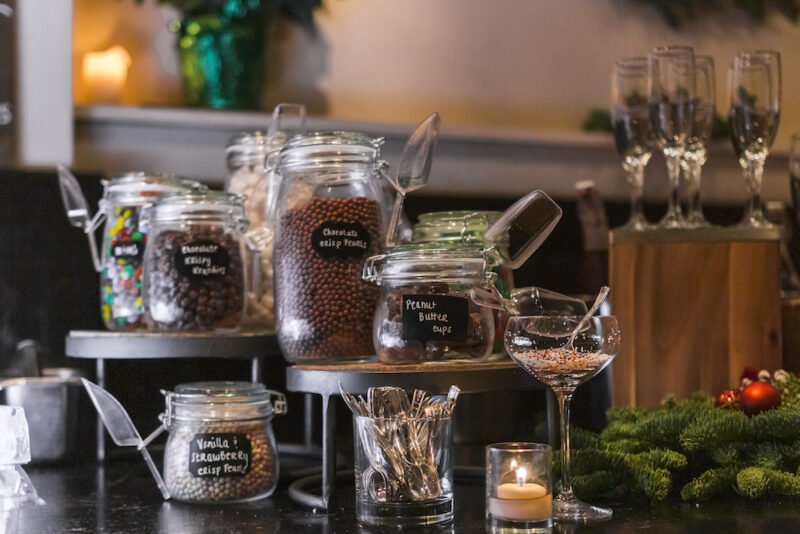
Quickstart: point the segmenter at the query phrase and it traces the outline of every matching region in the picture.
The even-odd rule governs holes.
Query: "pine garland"
[[[668,398],[660,407],[648,410],[637,408],[613,408],[608,411],[609,424],[601,434],[574,428],[571,435],[573,447],[571,468],[574,490],[581,499],[605,495],[642,495],[655,502],[679,495],[685,501],[703,501],[719,496],[739,495],[753,499],[774,495],[800,496],[800,376],[778,370],[773,383],[782,393],[783,406],[749,417],[741,411],[714,407],[714,398],[708,395],[696,395],[684,401]],[[560,456],[557,452],[554,459],[556,479],[560,472]]]

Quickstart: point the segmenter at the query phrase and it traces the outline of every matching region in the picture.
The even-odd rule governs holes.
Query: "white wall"
[[[19,0],[16,6],[16,78],[16,103],[17,109],[13,110],[17,129],[17,141],[18,163],[33,166],[71,164],[73,155],[73,116],[69,46],[72,40],[72,7],[69,2],[53,2],[49,0]]]
[[[486,127],[533,131],[578,129],[590,106],[607,107],[609,96],[609,71],[615,57],[643,54],[655,44],[674,43],[689,44],[717,59],[718,103],[722,108],[726,101],[725,69],[739,49],[776,48],[784,54],[784,105],[778,144],[785,147],[790,131],[800,130],[800,101],[795,97],[800,89],[800,28],[776,15],[764,27],[755,27],[748,19],[734,14],[693,23],[681,30],[670,29],[657,13],[625,0],[325,0],[325,10],[317,15],[319,34],[315,39],[301,30],[283,28],[270,56],[270,82],[264,102],[267,108],[282,100],[304,100],[315,114],[340,119],[408,123],[418,122],[433,109],[441,111],[445,125]],[[76,0],[75,55],[121,42],[135,54],[127,100],[131,103],[176,104],[179,98],[175,56],[165,24],[176,12],[156,7],[153,0],[140,7],[131,0],[110,1]]]

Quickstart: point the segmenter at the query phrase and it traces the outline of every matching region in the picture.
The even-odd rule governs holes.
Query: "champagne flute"
[[[790,156],[789,160],[790,180],[790,186],[795,219],[795,224],[800,221],[800,132],[796,132],[791,135]]]
[[[647,99],[648,83],[648,60],[644,57],[622,58],[614,64],[612,75],[612,119],[617,150],[622,158],[622,165],[630,187],[631,201],[631,213],[628,221],[622,228],[632,231],[641,231],[649,226],[643,214],[642,192],[645,168],[652,156],[654,140]]]
[[[729,72],[730,111],[729,120],[732,141],[744,174],[748,197],[744,215],[740,225],[746,227],[768,227],[772,226],[764,216],[761,195],[762,180],[765,161],[778,129],[780,114],[781,70],[779,53],[775,51],[757,51],[755,52],[743,52],[737,55]]]
[[[668,210],[658,226],[665,229],[687,228],[681,209],[679,196],[680,176],[681,169],[680,162],[692,130],[696,79],[694,53],[692,48],[680,46],[655,47],[648,56],[649,62],[648,95],[651,120],[659,145],[665,156],[670,184],[670,190]]]
[[[570,480],[569,410],[572,396],[577,387],[597,374],[609,364],[620,348],[621,334],[616,318],[612,316],[592,317],[580,328],[572,341],[572,349],[565,348],[584,316],[553,316],[539,315],[535,316],[513,316],[509,318],[504,338],[506,348],[510,356],[532,376],[549,386],[557,397],[560,411],[561,447],[562,452],[561,469],[561,491],[553,503],[553,520],[586,523],[608,519],[613,514],[610,509],[589,505],[577,499],[574,495]]]
[[[689,226],[694,228],[711,226],[704,217],[701,205],[700,195],[701,177],[702,168],[707,159],[707,151],[706,146],[710,137],[716,111],[715,100],[716,94],[714,60],[709,56],[695,56],[696,89],[694,119],[691,135],[688,139],[686,149],[681,159],[681,163],[687,188],[687,204],[686,221]]]

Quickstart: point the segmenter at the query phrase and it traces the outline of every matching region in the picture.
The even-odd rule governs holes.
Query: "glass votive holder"
[[[517,442],[490,444],[486,449],[486,510],[487,532],[503,534],[551,532],[552,523],[552,448],[545,444]]]

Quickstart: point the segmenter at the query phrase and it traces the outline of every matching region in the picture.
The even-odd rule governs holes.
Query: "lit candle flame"
[[[128,69],[131,63],[130,55],[123,47],[116,45],[106,51],[86,53],[83,59],[83,77],[94,103],[118,103],[121,99],[126,80]]]
[[[521,486],[524,485],[525,482],[527,478],[527,471],[524,467],[520,467],[520,468],[516,470],[516,479],[517,483]]]

